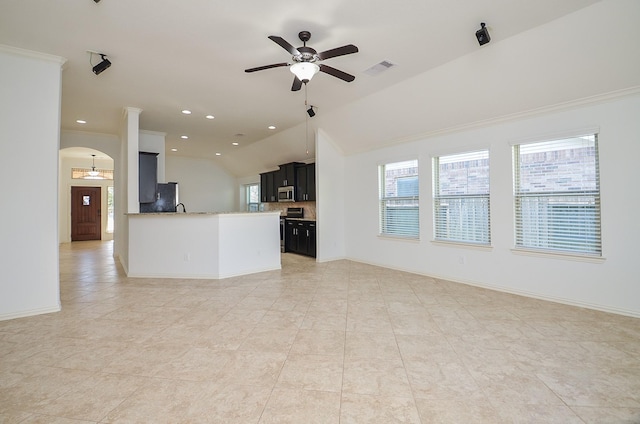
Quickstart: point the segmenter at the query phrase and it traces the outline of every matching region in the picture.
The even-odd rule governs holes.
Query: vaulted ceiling
[[[114,134],[120,133],[123,107],[141,107],[140,129],[167,133],[167,153],[222,161],[225,155],[235,155],[238,164],[242,149],[277,133],[304,124],[306,117],[305,96],[319,114],[330,112],[480,49],[474,35],[481,22],[487,22],[493,44],[598,2],[594,0],[456,0],[452,1],[430,0],[326,0],[321,2],[192,0],[184,1],[158,0],[3,0],[0,4],[0,44],[61,56],[67,59],[63,72],[62,129]],[[293,77],[286,67],[245,74],[244,69],[268,64],[291,61],[291,55],[266,37],[279,35],[296,47],[302,45],[297,33],[307,29],[312,35],[308,45],[320,51],[348,44],[357,45],[359,53],[329,59],[325,63],[355,76],[355,82],[348,83],[323,73],[316,75],[304,90],[290,91]],[[98,76],[90,68],[101,60],[87,51],[105,53],[113,65]],[[378,75],[369,75],[365,70],[383,61],[394,63],[394,67]],[[189,116],[180,112],[185,109],[192,111]]]

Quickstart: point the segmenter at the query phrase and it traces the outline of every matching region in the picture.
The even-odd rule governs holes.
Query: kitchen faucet
[[[186,213],[186,208],[184,204],[182,203],[178,203],[176,206],[176,212],[178,212],[178,206],[182,205],[183,211],[183,213]]]

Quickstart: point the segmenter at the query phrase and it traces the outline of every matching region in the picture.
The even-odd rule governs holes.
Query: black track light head
[[[481,29],[477,30],[476,33],[476,37],[478,41],[480,46],[489,43],[490,39],[491,39],[488,30],[485,23],[481,23]]]
[[[111,66],[111,62],[107,59],[106,58],[104,54],[100,54],[102,61],[93,67],[93,70],[94,74],[98,75],[107,69]]]
[[[310,117],[314,117],[316,114],[314,110],[313,109],[314,106],[310,106],[308,110],[307,111],[307,112],[309,116]]]

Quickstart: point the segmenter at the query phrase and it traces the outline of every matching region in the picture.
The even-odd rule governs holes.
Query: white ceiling
[[[292,74],[284,67],[246,74],[243,69],[291,60],[289,54],[266,37],[278,34],[296,47],[302,44],[296,36],[300,30],[309,30],[312,34],[309,46],[321,51],[348,44],[355,44],[361,50],[356,54],[329,59],[325,63],[356,76],[355,82],[347,83],[323,73],[318,74],[308,85],[308,98],[320,114],[336,109],[479,49],[474,33],[483,21],[487,23],[494,43],[540,25],[597,2],[593,0],[405,0],[394,2],[387,0],[328,0],[312,2],[272,1],[170,0],[66,0],[1,0],[0,5],[0,44],[61,56],[67,59],[63,72],[62,129],[119,134],[123,107],[141,107],[140,129],[167,133],[167,149],[178,148],[178,155],[216,159],[215,152],[236,155],[244,147],[305,122],[305,91],[291,92]],[[113,66],[97,76],[92,73],[88,50],[106,53]],[[398,65],[377,77],[362,72],[385,59]],[[192,115],[182,115],[181,109],[191,109]],[[76,124],[77,119],[87,120],[85,125]],[[216,117],[212,120],[204,119],[208,113]],[[190,139],[182,141],[180,135],[187,135]],[[93,65],[100,60],[94,56]]]

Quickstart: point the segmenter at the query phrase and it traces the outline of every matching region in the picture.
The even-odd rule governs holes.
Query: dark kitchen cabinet
[[[301,254],[313,257],[316,257],[316,223],[312,221],[292,220],[286,220],[285,225],[285,252],[289,252]]]
[[[277,187],[275,184],[277,171],[274,171],[266,173],[260,174],[260,184],[261,202],[265,203],[268,202],[277,202]]]
[[[316,201],[315,178],[315,163],[312,163],[296,167],[296,201]]]
[[[304,164],[296,162],[280,165],[279,170],[260,174],[260,180],[261,202],[278,202],[278,187],[291,186],[296,187],[296,181],[297,167]]]
[[[276,171],[276,187],[291,186],[296,186],[296,168],[303,164],[295,162],[286,164],[280,165],[279,171]]]
[[[157,171],[157,153],[139,152],[139,203],[151,203],[156,201]]]

